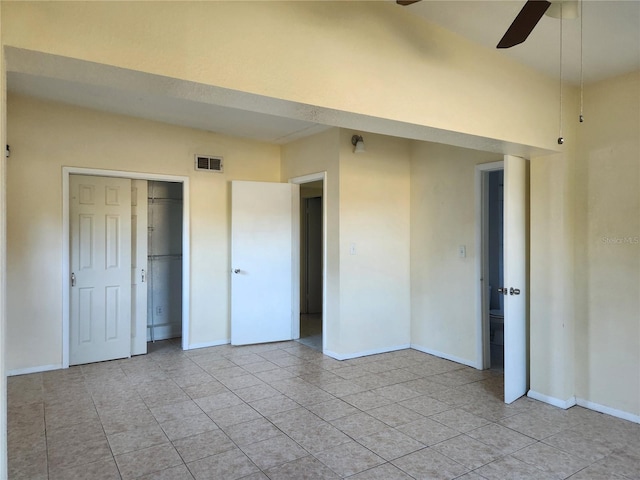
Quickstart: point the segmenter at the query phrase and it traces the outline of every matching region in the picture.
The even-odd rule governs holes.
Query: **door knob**
[[[502,293],[503,295],[507,295],[508,293],[508,289],[505,287],[501,287],[497,289],[498,293]]]
[[[235,269],[232,271],[236,274],[238,274],[242,271],[239,269]]]
[[[512,286],[509,291],[509,294],[512,295],[519,295],[520,293],[520,289],[514,289]]]
[[[75,273],[72,272],[71,275],[71,285],[73,288],[76,284],[76,278]]]

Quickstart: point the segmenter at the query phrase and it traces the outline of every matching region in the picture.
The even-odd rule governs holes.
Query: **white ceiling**
[[[444,132],[342,112],[268,99],[197,84],[170,79],[47,55],[7,48],[7,86],[10,91],[80,106],[273,143],[282,144],[313,134],[333,126],[439,142],[492,151],[513,150],[514,146],[488,143],[487,139],[465,138],[452,132]],[[586,83],[640,69],[640,0],[584,0],[583,28],[584,76]],[[424,0],[408,7],[396,6],[468,38],[474,42],[493,49],[526,0]],[[524,44],[499,52],[551,76],[559,76],[559,20],[545,16]],[[564,78],[578,84],[580,76],[580,20],[565,20],[563,26],[564,36]]]
[[[563,79],[577,85],[580,81],[580,51],[582,26],[582,41],[584,82],[589,83],[630,72],[640,70],[640,0],[584,0],[578,8],[584,13],[580,19],[566,19],[562,22],[563,54]],[[494,49],[525,3],[525,0],[424,0],[403,8],[483,46]],[[498,51],[519,62],[527,65],[549,76],[559,78],[560,64],[560,20],[544,15],[524,44]]]

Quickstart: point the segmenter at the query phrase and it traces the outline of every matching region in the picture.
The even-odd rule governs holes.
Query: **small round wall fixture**
[[[351,141],[351,142],[354,147],[354,153],[362,153],[366,152],[364,144],[363,137],[360,135],[353,135]]]

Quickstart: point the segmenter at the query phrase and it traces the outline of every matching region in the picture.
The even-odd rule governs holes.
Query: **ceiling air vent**
[[[196,155],[195,156],[195,169],[200,171],[223,172],[223,157],[215,156]]]

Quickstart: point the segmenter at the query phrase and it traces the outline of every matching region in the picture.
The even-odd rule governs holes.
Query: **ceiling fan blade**
[[[547,10],[551,5],[550,1],[542,0],[527,0],[527,1],[503,37],[498,44],[496,48],[509,48],[524,42]]]
[[[407,6],[418,2],[422,0],[396,0],[396,3],[403,6]]]

